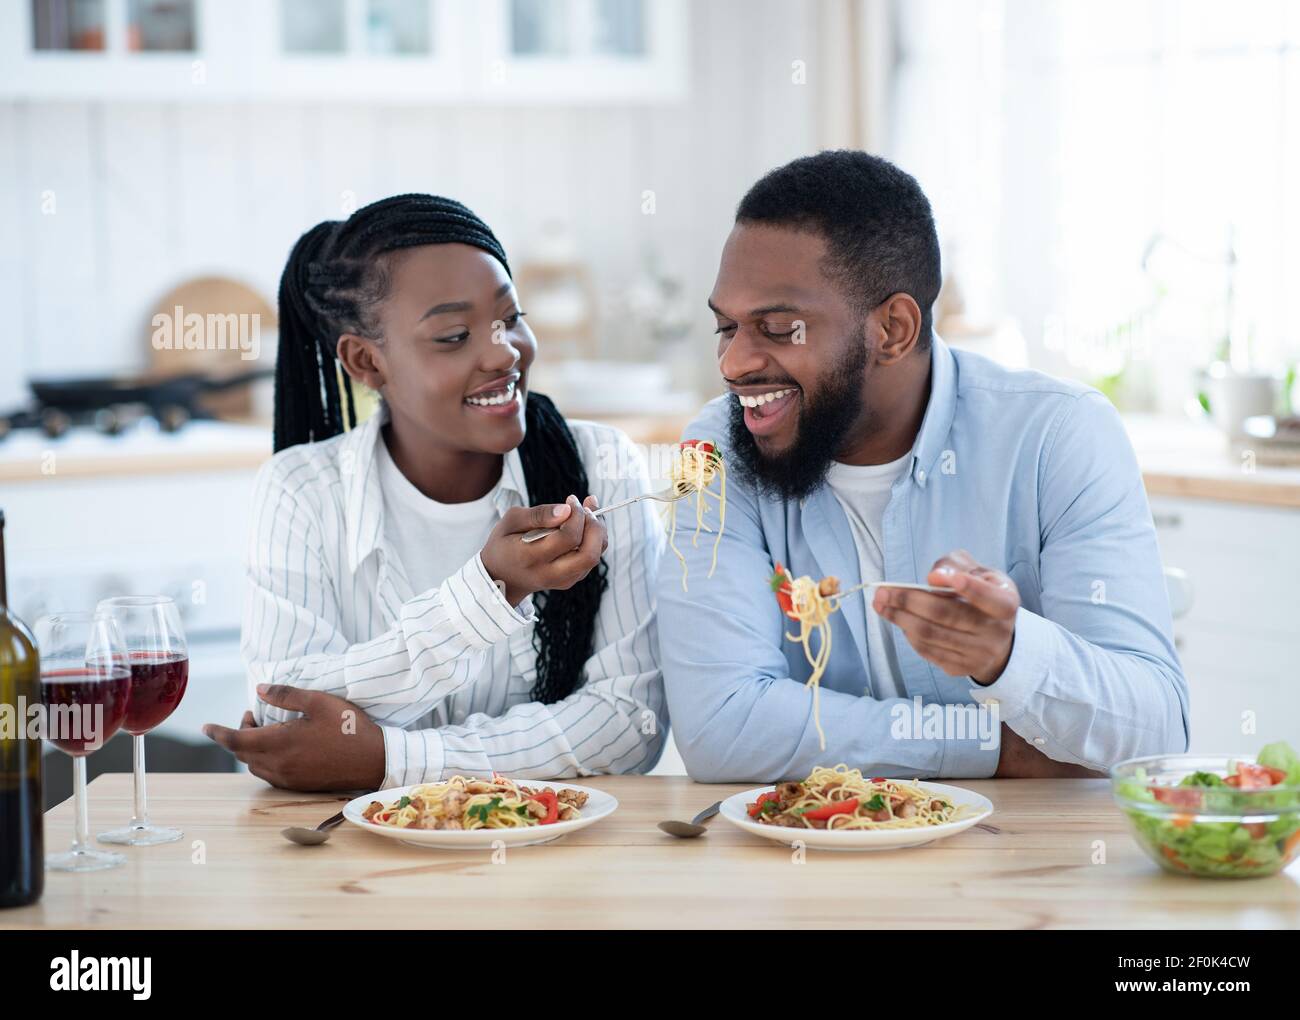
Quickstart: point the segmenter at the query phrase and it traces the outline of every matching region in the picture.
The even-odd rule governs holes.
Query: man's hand
[[[284,709],[303,713],[303,717],[279,724],[257,726],[251,712],[246,712],[238,730],[210,723],[203,727],[205,735],[234,754],[254,775],[279,788],[303,791],[379,789],[386,772],[383,732],[361,709],[341,697],[284,685],[259,685],[258,694],[265,703]]]
[[[1017,588],[1006,574],[978,564],[967,552],[959,550],[937,560],[926,577],[929,585],[951,588],[960,598],[909,589],[877,588],[872,605],[882,617],[900,628],[918,654],[951,676],[969,676],[982,685],[992,684],[1002,673],[1010,657],[1014,641],[1015,622],[1020,600]]]

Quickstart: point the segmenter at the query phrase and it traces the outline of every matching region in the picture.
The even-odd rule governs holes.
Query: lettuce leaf
[[[1283,770],[1287,774],[1283,781],[1284,785],[1300,785],[1300,758],[1286,742],[1277,742],[1266,745],[1257,756],[1257,763],[1263,766]]]

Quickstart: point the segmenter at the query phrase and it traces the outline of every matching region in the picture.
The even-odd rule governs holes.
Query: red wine
[[[124,670],[119,673],[83,667],[43,672],[41,679],[43,700],[48,710],[47,737],[56,746],[73,756],[84,755],[101,745],[117,732],[125,720],[131,685],[131,674]]]
[[[38,734],[26,732],[27,710],[41,703],[41,690],[38,655],[34,639],[22,621],[8,612],[4,558],[4,513],[0,510],[0,708],[14,725],[0,733],[0,908],[23,906],[37,901],[43,892],[44,866],[41,770],[41,741]]]
[[[130,652],[131,682],[126,720],[122,728],[132,735],[141,735],[153,729],[170,716],[180,702],[186,690],[188,675],[188,657],[164,653]]]

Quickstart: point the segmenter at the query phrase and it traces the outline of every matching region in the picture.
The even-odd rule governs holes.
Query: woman
[[[656,661],[652,585],[662,540],[647,502],[597,521],[590,510],[650,490],[644,462],[622,432],[589,423],[567,423],[546,397],[528,390],[528,373],[537,349],[513,287],[505,254],[489,227],[458,202],[426,195],[402,195],[361,208],[344,222],[323,222],[297,241],[281,279],[274,455],[257,482],[241,648],[257,696],[239,731],[211,725],[205,731],[273,785],[295,789],[382,788],[494,771],[523,778],[644,771],[658,759],[665,727],[662,681]],[[362,382],[382,396],[380,411],[356,428],[351,380]],[[632,466],[615,479],[598,476],[596,463]],[[537,527],[555,528],[553,535],[526,545],[520,536]]]

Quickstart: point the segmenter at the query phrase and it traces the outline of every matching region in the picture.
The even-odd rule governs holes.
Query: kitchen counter
[[[960,783],[991,798],[996,811],[984,824],[922,848],[858,854],[807,850],[801,862],[789,848],[758,839],[717,817],[700,840],[676,840],[656,830],[656,820],[689,816],[743,786],[704,786],[676,777],[592,777],[580,781],[618,796],[621,807],[612,817],[551,844],[512,849],[502,864],[493,864],[491,851],[428,851],[374,836],[345,823],[323,847],[301,848],[278,835],[285,825],[318,825],[348,798],[275,791],[250,775],[150,775],[150,816],[186,831],[180,843],[148,848],[124,848],[129,862],[119,869],[82,875],[48,873],[44,898],[35,906],[0,913],[0,928],[411,928],[722,927],[1209,928],[1300,927],[1300,864],[1271,878],[1218,882],[1162,873],[1132,842],[1104,780],[987,780]],[[102,775],[90,785],[91,832],[125,821],[131,811],[131,776]],[[47,849],[62,850],[71,838],[72,804],[69,800],[46,814]]]
[[[1282,466],[1264,463],[1268,455],[1261,447],[1248,457],[1249,444],[1230,445],[1224,434],[1211,425],[1181,418],[1149,415],[1124,416],[1124,422],[1138,458],[1148,495],[1179,497],[1295,509],[1300,509],[1300,466]]]
[[[104,435],[87,428],[75,428],[55,440],[34,429],[17,430],[0,441],[0,482],[35,482],[58,478],[114,477],[255,469],[272,454],[272,431],[265,427],[207,420],[190,422],[174,433],[167,433],[148,425],[137,426],[117,436]]]
[[[102,436],[88,430],[76,430],[58,441],[28,430],[0,440],[0,482],[41,481],[53,476],[64,478],[113,477],[255,469],[272,454],[270,430],[267,426],[218,422],[192,422],[173,436],[145,428],[121,437]],[[1171,496],[1300,510],[1300,466],[1280,466],[1246,461],[1213,426],[1175,417],[1132,415],[1123,418],[1139,460],[1148,496]],[[597,415],[593,419],[621,428],[639,445],[676,443],[693,414]]]

